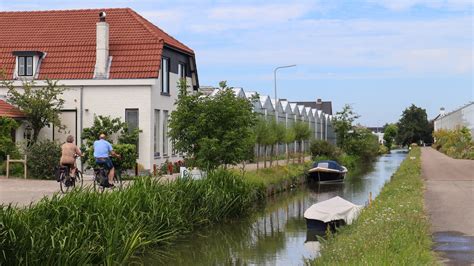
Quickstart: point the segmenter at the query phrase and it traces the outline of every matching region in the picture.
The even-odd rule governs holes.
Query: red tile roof
[[[26,117],[24,116],[26,115],[17,108],[9,104],[2,100],[0,100],[0,117],[20,118],[22,118]]]
[[[0,69],[5,68],[8,76],[12,77],[15,64],[15,57],[11,52],[16,51],[38,51],[45,52],[46,56],[40,65],[39,79],[92,79],[94,75],[96,46],[96,24],[99,19],[98,12],[105,11],[107,15],[106,20],[109,24],[109,54],[113,57],[110,72],[110,79],[158,78],[163,46],[165,45],[190,55],[194,57],[194,51],[145,19],[129,8],[117,8],[115,9],[102,9],[17,12],[0,12]]]

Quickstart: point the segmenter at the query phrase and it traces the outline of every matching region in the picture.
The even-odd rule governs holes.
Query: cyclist
[[[97,164],[105,167],[109,171],[108,176],[108,183],[104,187],[114,187],[113,182],[113,178],[115,174],[115,168],[110,157],[110,156],[121,157],[116,153],[114,152],[111,144],[105,139],[106,135],[102,133],[99,137],[99,140],[94,141],[94,157]]]
[[[65,184],[68,185],[70,184],[70,177],[74,177],[75,176],[76,168],[76,156],[82,156],[82,154],[78,147],[73,143],[75,138],[71,135],[69,135],[66,140],[66,144],[65,142],[61,147],[61,152],[60,165],[63,166],[69,167],[70,171]]]

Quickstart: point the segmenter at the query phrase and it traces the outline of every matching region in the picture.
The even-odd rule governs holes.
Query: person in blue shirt
[[[121,157],[116,153],[114,152],[111,144],[106,140],[105,141],[106,135],[104,134],[100,134],[99,138],[100,139],[95,141],[93,145],[94,147],[94,157],[97,164],[102,165],[108,169],[109,170],[108,177],[108,182],[107,187],[113,187],[113,178],[115,173],[115,169],[111,159],[110,156],[119,157]]]

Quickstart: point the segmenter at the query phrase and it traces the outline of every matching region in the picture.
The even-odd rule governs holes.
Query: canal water
[[[164,250],[149,253],[144,260],[145,264],[176,265],[303,265],[305,260],[314,258],[318,256],[320,246],[314,234],[307,231],[306,224],[303,214],[305,210],[313,204],[336,196],[340,196],[356,204],[366,205],[370,191],[374,197],[378,195],[385,182],[387,182],[406,156],[406,151],[396,150],[390,154],[379,157],[371,171],[363,176],[354,178],[349,177],[344,183],[313,185],[280,194],[273,198],[268,199],[267,204],[260,210],[249,217],[214,226],[184,239]]]

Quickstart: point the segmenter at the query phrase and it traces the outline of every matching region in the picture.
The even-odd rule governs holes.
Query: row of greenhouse
[[[312,133],[311,139],[320,140],[325,140],[335,145],[336,139],[332,123],[333,119],[332,114],[325,113],[321,110],[293,102],[289,101],[286,99],[274,99],[267,95],[261,95],[254,91],[246,91],[242,88],[233,88],[234,94],[238,97],[246,98],[252,101],[253,105],[253,110],[261,117],[267,120],[275,119],[289,128],[297,121],[308,123],[308,125]],[[219,88],[213,88],[212,90],[208,90],[205,94],[212,96],[219,92]],[[307,151],[309,147],[309,140],[304,143],[303,151]],[[297,151],[298,149],[295,142],[295,145],[291,145],[290,149]],[[285,148],[283,144],[279,149],[282,153]]]

